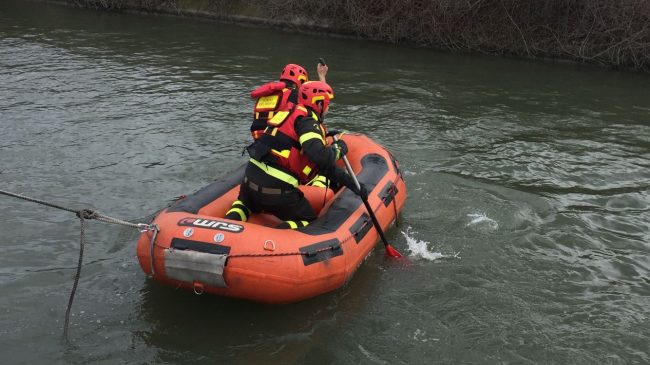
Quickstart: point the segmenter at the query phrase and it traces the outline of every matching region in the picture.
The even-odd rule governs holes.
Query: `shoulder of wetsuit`
[[[310,114],[303,109],[294,110],[298,115],[296,118],[294,125],[297,126],[301,124],[308,124],[311,128],[313,124],[318,123],[318,121],[313,119]]]
[[[275,92],[280,91],[286,88],[286,84],[282,81],[276,81],[274,82],[270,82],[265,84],[258,87],[250,93],[251,98],[257,98],[269,95]]]

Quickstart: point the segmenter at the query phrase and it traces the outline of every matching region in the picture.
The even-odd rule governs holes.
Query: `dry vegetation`
[[[327,29],[377,40],[438,48],[486,53],[564,59],[609,66],[650,71],[650,0],[317,0],[66,0],[77,5],[111,9],[133,9],[182,12],[192,9],[209,13],[218,18],[241,14],[241,9],[255,9],[267,19],[288,23],[303,29]]]

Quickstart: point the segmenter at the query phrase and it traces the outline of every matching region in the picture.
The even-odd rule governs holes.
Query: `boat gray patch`
[[[397,195],[398,191],[397,187],[393,182],[389,181],[382,189],[379,194],[379,196],[383,202],[384,206],[386,206],[386,207],[393,202],[396,195]]]
[[[164,266],[166,275],[170,278],[176,280],[189,283],[199,282],[207,286],[227,288],[223,275],[223,271],[226,261],[227,255],[213,254],[187,250],[164,249]]]
[[[343,250],[339,240],[335,238],[325,241],[302,247],[298,250],[304,255],[302,255],[303,261],[305,266],[320,262],[325,261],[333,257],[343,255]]]
[[[373,224],[368,214],[364,213],[359,218],[350,228],[350,233],[354,235],[355,240],[357,244],[362,240],[373,226]]]

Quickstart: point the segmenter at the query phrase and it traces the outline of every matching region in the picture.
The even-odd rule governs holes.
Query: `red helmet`
[[[280,80],[284,80],[292,82],[299,87],[304,83],[308,81],[308,77],[307,72],[302,66],[295,64],[287,64],[283,69],[280,76]]]
[[[311,108],[322,116],[323,112],[327,110],[330,100],[334,98],[334,94],[332,88],[327,83],[319,81],[313,81],[309,82],[306,82],[300,87],[298,95],[298,102],[303,105]]]

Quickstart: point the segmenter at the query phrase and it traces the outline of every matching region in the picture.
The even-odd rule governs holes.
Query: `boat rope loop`
[[[358,232],[362,230],[369,223],[367,221],[361,225],[357,231],[351,234],[341,241],[336,244],[331,245],[312,251],[307,252],[295,251],[291,252],[271,253],[249,254],[245,253],[241,254],[236,254],[228,255],[228,259],[234,258],[253,257],[294,256],[312,256],[322,252],[329,251],[334,251],[340,249],[342,245],[353,238],[357,236]]]
[[[333,251],[338,249],[345,243],[358,235],[358,233],[364,229],[367,224],[372,224],[369,218],[359,228],[337,244],[324,247],[314,251],[308,252],[303,252],[297,251],[291,252],[271,253],[249,254],[245,253],[239,254],[229,254],[228,259],[234,258],[257,257],[290,256],[296,255],[297,256],[310,256],[326,251]],[[383,204],[382,202],[379,202],[375,208],[373,208],[373,212],[376,213],[380,209]],[[397,222],[397,213],[395,205],[396,217]],[[155,245],[159,247],[165,248],[166,247]]]
[[[68,343],[68,334],[69,320],[71,308],[80,277],[85,243],[85,220],[90,219],[94,219],[108,223],[124,225],[129,227],[136,228],[142,232],[150,230],[157,231],[157,227],[152,224],[138,223],[134,223],[101,214],[93,210],[87,209],[76,210],[68,208],[52,203],[18,194],[0,190],[0,194],[36,203],[50,207],[74,213],[80,220],[80,246],[78,263],[74,280],[72,291],[71,291],[66,311],[63,336],[64,340]]]

